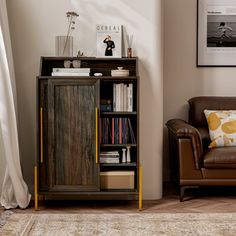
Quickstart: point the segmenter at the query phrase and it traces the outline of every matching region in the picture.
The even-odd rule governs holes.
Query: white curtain
[[[2,191],[0,201],[1,205],[7,209],[19,207],[24,209],[28,206],[31,196],[28,191],[28,188],[23,179],[21,170],[20,161],[17,126],[16,109],[16,96],[15,81],[12,55],[8,22],[6,4],[6,0],[0,0],[0,149],[1,159],[5,159],[6,166],[5,171],[5,175],[2,186]]]

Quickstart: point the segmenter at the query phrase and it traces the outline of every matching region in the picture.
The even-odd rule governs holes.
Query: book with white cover
[[[117,111],[117,107],[116,96],[116,85],[114,82],[113,87],[113,111],[116,112]]]
[[[120,110],[118,111],[124,111],[124,83],[121,83],[120,86],[120,95],[119,93],[120,101]]]
[[[128,105],[127,110],[129,112],[133,112],[133,85],[134,84],[130,83],[127,88],[127,101],[128,99],[127,103],[127,107]]]
[[[128,85],[124,84],[123,91],[123,98],[124,96],[123,101],[123,111],[127,111],[127,105],[128,101],[127,96],[127,86]]]
[[[55,76],[90,76],[90,73],[84,72],[86,73],[81,73],[83,72],[79,73],[78,72],[76,73],[62,72],[52,72],[52,74],[50,75]]]
[[[116,111],[119,112],[121,107],[120,104],[120,95],[121,85],[120,84],[116,84]]]
[[[90,68],[53,68],[53,71],[51,72],[55,72],[70,73],[90,73]]]

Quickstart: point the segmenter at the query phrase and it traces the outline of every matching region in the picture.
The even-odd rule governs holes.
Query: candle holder
[[[127,154],[126,159],[127,163],[130,163],[131,161],[131,156],[130,152],[131,146],[127,146],[126,149],[127,147]]]
[[[127,159],[126,161],[126,149],[124,148],[122,148],[122,163],[126,163]]]

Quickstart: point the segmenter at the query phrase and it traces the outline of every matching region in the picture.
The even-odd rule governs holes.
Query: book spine
[[[116,111],[120,111],[120,84],[116,84],[116,109],[117,107]]]
[[[114,82],[113,87],[113,111],[116,112],[117,110],[116,96],[116,92],[117,88],[116,90],[116,85]]]
[[[117,139],[118,134],[117,133],[117,118],[114,118],[114,144],[118,144]]]
[[[127,86],[128,85],[124,84],[123,91],[123,111],[127,111]]]
[[[119,144],[122,144],[122,118],[119,118]]]
[[[129,134],[130,134],[131,142],[132,144],[136,144],[136,142],[134,134],[132,127],[132,125],[130,120],[128,117]]]
[[[128,101],[128,107],[127,111],[129,112],[133,112],[133,85],[134,84],[130,83],[127,89],[128,91],[128,97],[127,95]]]
[[[116,143],[114,141],[114,118],[112,118],[112,144]]]
[[[124,111],[124,85],[122,82],[120,85],[120,111]]]

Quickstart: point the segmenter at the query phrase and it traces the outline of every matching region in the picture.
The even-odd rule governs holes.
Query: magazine
[[[100,24],[96,26],[97,34],[97,57],[108,57],[121,58],[122,56],[122,25],[104,25]]]

